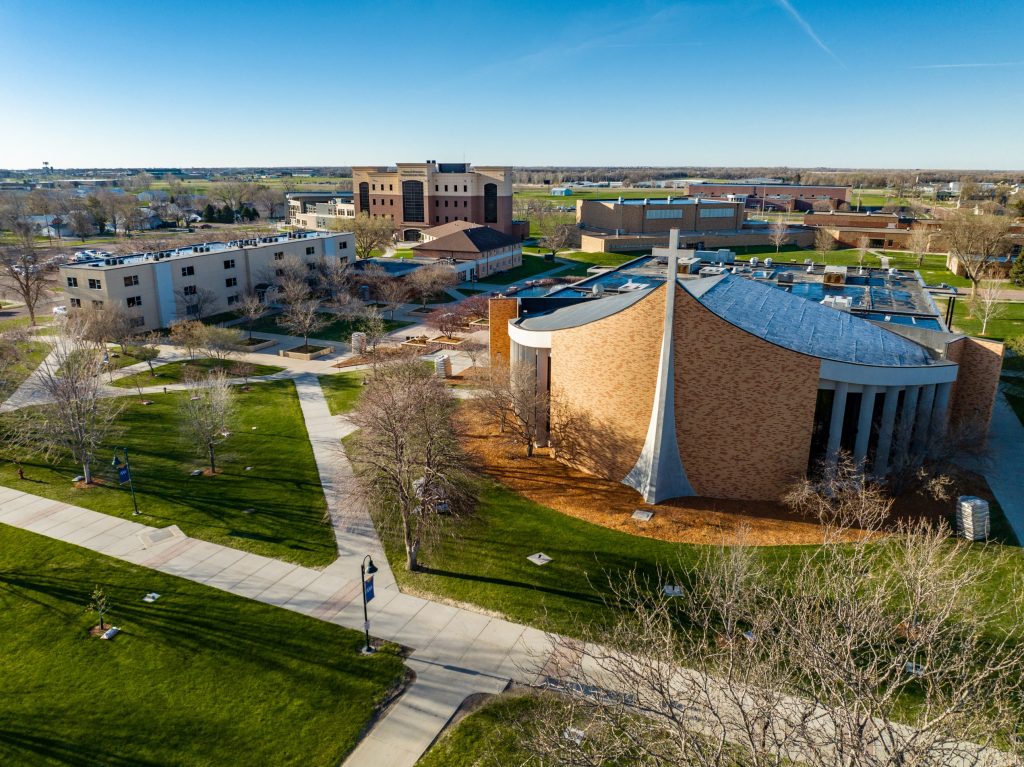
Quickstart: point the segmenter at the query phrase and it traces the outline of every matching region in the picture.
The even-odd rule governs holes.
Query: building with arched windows
[[[682,496],[761,500],[778,499],[797,477],[847,452],[869,472],[881,477],[920,458],[953,428],[987,431],[998,384],[1003,344],[950,332],[917,273],[880,270],[841,271],[812,264],[743,263],[732,258],[702,267],[692,251],[647,256],[546,294],[493,298],[490,309],[491,361],[493,366],[528,365],[538,389],[552,394],[539,422],[555,436],[559,457],[581,468],[635,487],[649,503]]]
[[[529,235],[529,222],[512,220],[512,167],[473,167],[467,163],[439,163],[430,161],[422,163],[400,163],[393,167],[362,166],[353,168],[353,184],[355,213],[391,217],[399,237],[406,241],[419,240],[421,230],[457,221],[486,225],[520,241]]]

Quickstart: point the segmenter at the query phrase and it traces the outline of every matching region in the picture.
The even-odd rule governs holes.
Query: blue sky
[[[84,0],[0,0],[0,167],[77,166],[336,165],[437,159],[481,164],[680,165],[706,164],[877,167],[1024,168],[1024,43],[1024,1],[774,0],[663,2],[548,0],[540,2],[323,2]]]

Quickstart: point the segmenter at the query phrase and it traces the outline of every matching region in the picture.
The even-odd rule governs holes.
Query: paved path
[[[368,515],[345,495],[345,484],[352,470],[339,447],[339,435],[351,427],[343,417],[330,415],[316,375],[302,372],[294,380],[325,492],[339,550],[338,559],[321,571],[187,537],[175,537],[151,545],[143,539],[156,528],[0,486],[0,522],[249,598],[360,631],[364,630],[359,565],[365,554],[371,554],[380,571],[375,575],[375,599],[368,604],[371,635],[414,648],[408,662],[417,679],[345,762],[346,767],[412,767],[470,693],[501,691],[513,679],[532,681],[528,670],[549,645],[544,632],[468,609],[441,604],[400,592]]]
[[[1013,529],[1020,543],[1024,546],[1024,426],[1000,390],[997,394],[988,437],[989,456],[983,472],[1010,525]]]

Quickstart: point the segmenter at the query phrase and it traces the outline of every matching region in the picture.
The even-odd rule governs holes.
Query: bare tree
[[[414,271],[406,278],[410,291],[420,299],[422,308],[425,308],[430,298],[457,284],[457,277],[454,270],[450,266],[443,264],[429,264]]]
[[[217,295],[213,290],[197,285],[186,285],[175,291],[175,299],[180,312],[186,316],[197,320],[202,319],[217,302]]]
[[[216,474],[216,447],[228,437],[234,413],[235,394],[224,371],[218,369],[205,376],[194,377],[189,383],[188,395],[180,400],[179,408],[183,427],[200,451],[208,455],[210,475]]]
[[[550,250],[552,257],[556,257],[559,252],[578,245],[579,241],[579,232],[575,224],[566,221],[565,214],[555,211],[550,206],[546,206],[536,214],[536,226],[541,234],[541,242]]]
[[[492,368],[482,390],[472,402],[483,414],[499,424],[501,432],[511,441],[525,448],[527,456],[531,456],[538,445],[548,416],[550,401],[548,392],[537,386],[536,372],[533,366],[525,363],[517,363],[508,368]]]
[[[234,328],[230,328],[211,326],[204,326],[202,337],[202,349],[209,357],[220,360],[226,360],[243,350],[241,332]]]
[[[187,320],[179,320],[171,323],[169,330],[169,336],[171,343],[185,348],[190,359],[195,359],[195,352],[204,342],[207,327],[202,322]]]
[[[375,293],[380,302],[389,313],[391,319],[393,319],[395,310],[408,300],[409,294],[409,288],[403,280],[393,277],[383,281],[376,285]]]
[[[77,237],[84,242],[89,235],[93,233],[94,223],[92,216],[85,210],[80,208],[71,211],[68,217],[69,230]]]
[[[31,236],[26,241],[22,241],[19,245],[0,249],[0,293],[6,297],[14,296],[25,304],[32,325],[36,325],[36,310],[40,302],[47,294],[47,284],[45,271],[38,262]]]
[[[455,332],[464,326],[464,317],[457,307],[453,306],[451,307],[440,307],[429,314],[426,318],[426,323],[433,328],[449,339],[453,339]]]
[[[836,240],[829,232],[820,227],[816,232],[814,244],[815,249],[819,254],[823,262],[826,260],[828,253],[835,249],[836,245]]]
[[[249,391],[248,380],[253,374],[255,370],[255,364],[240,360],[234,363],[229,370],[229,374],[237,378],[243,378],[243,391]]]
[[[387,323],[379,311],[376,307],[369,307],[359,321],[359,329],[365,334],[367,343],[372,355],[376,355],[377,348],[389,332]]]
[[[775,245],[777,254],[780,252],[781,246],[787,242],[788,238],[788,222],[781,216],[773,221],[769,228],[769,235],[771,242]]]
[[[308,347],[308,338],[328,325],[328,318],[321,312],[321,302],[317,299],[306,299],[297,301],[288,305],[278,320],[278,324],[293,334],[300,335],[304,338],[304,346]]]
[[[859,267],[863,269],[866,258],[869,245],[869,238],[863,236],[857,239],[857,262]]]
[[[962,209],[944,221],[942,230],[950,254],[956,257],[966,276],[972,283],[972,297],[976,292],[981,282],[988,277],[996,260],[1007,253],[1009,246],[1009,220],[1005,217],[989,215],[977,215]]]
[[[985,336],[989,322],[1005,314],[1007,305],[1000,300],[1000,283],[990,279],[986,279],[977,283],[969,300],[970,313],[973,318],[981,322],[981,335]]]
[[[915,262],[918,269],[923,265],[924,259],[930,248],[930,233],[925,229],[922,228],[912,229],[908,242],[908,247]]]
[[[394,221],[388,216],[373,217],[367,213],[362,213],[353,218],[332,222],[332,228],[337,231],[351,231],[354,236],[355,253],[358,259],[366,259],[371,257],[374,251],[383,251],[391,244],[394,233]]]
[[[358,488],[382,530],[388,535],[400,536],[405,548],[407,569],[418,570],[420,551],[445,534],[453,534],[457,528],[453,523],[472,509],[473,498],[457,436],[452,420],[456,402],[450,390],[417,360],[395,362],[377,367],[350,417],[359,430],[354,435],[351,453]]]
[[[54,462],[69,457],[82,467],[82,476],[86,484],[92,484],[92,464],[98,448],[111,434],[123,406],[115,399],[103,396],[102,358],[66,325],[55,338],[53,350],[33,376],[33,384],[44,405],[18,410],[17,446],[41,454]]]
[[[459,345],[459,351],[466,355],[470,361],[470,373],[473,377],[477,377],[479,373],[480,362],[487,359],[487,353],[489,348],[487,344],[468,338]]]
[[[266,307],[262,300],[254,293],[247,293],[241,297],[241,300],[235,305],[234,312],[236,315],[243,319],[247,329],[248,338],[252,339],[252,330],[254,323],[266,312]]]
[[[735,547],[707,551],[695,567],[661,574],[656,584],[636,575],[614,582],[609,603],[621,611],[611,626],[591,623],[582,641],[556,638],[540,675],[562,694],[553,704],[543,705],[524,729],[522,745],[548,765],[600,765],[617,764],[781,767],[785,765],[883,767],[914,764],[1011,764],[1020,753],[1018,696],[1024,683],[1024,649],[1020,619],[1024,606],[1018,583],[1001,589],[999,599],[978,599],[1006,554],[987,550],[982,557],[965,542],[950,540],[947,529],[920,523],[891,529],[883,546],[873,534],[829,536],[823,546],[803,549],[781,567],[767,567],[751,548]],[[872,508],[867,518],[879,518],[882,508]]]

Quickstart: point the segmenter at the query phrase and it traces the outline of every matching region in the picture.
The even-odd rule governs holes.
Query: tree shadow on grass
[[[0,760],[9,765],[25,765],[33,762],[66,765],[70,767],[95,767],[100,764],[106,767],[167,767],[167,762],[122,755],[116,747],[103,746],[108,734],[98,733],[87,743],[66,740],[44,730],[40,718],[33,717],[15,730],[4,716],[5,726],[0,726],[0,758],[7,754],[9,758]]]

